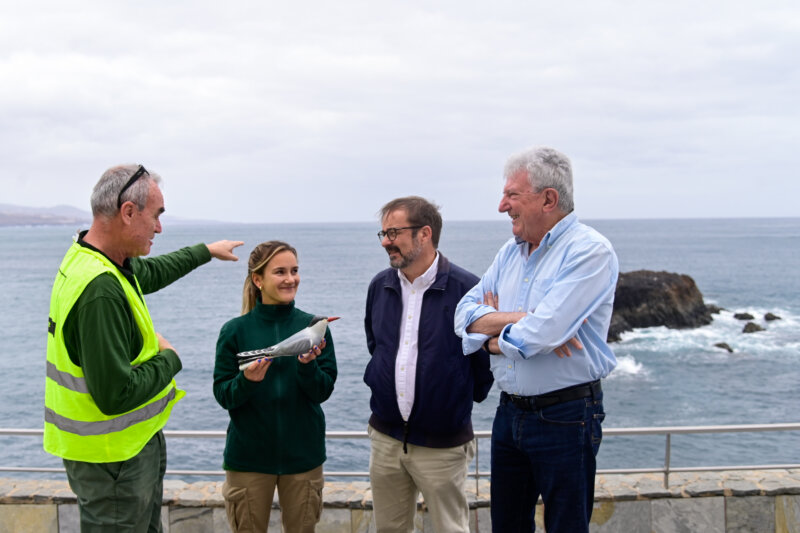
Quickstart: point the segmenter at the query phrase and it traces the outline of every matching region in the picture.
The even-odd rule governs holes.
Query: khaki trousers
[[[407,455],[401,442],[378,431],[370,426],[368,430],[371,441],[370,478],[373,500],[373,513],[378,533],[408,533],[413,532],[417,498],[421,491],[437,533],[469,533],[469,513],[465,483],[468,466],[474,455],[474,441],[452,448],[432,448],[407,444]]]
[[[267,532],[275,487],[277,487],[284,533],[313,533],[320,518],[322,509],[323,467],[321,466],[304,473],[288,475],[276,475],[248,472],[227,471],[223,489],[226,511],[231,529],[235,533],[262,533]]]

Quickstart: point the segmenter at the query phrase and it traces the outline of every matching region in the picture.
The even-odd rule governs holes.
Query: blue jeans
[[[544,522],[547,533],[573,533],[588,532],[593,503],[596,459],[602,436],[601,424],[605,416],[602,401],[602,392],[595,396],[566,402],[538,410],[523,410],[508,402],[500,401],[493,424],[491,451],[491,508],[492,530],[496,533],[527,533],[535,531],[534,515],[536,502],[541,494],[544,505]]]

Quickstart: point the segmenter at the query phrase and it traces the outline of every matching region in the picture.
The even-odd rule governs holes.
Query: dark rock
[[[620,334],[626,331],[631,331],[633,328],[622,315],[616,312],[616,302],[614,306],[615,309],[612,315],[607,338],[607,342],[616,342],[621,341]]]
[[[713,304],[707,304],[707,309],[710,314],[718,314],[725,309]]]
[[[755,332],[764,331],[764,328],[752,322],[748,322],[744,327],[743,329],[743,333],[751,333]]]
[[[740,320],[753,320],[754,316],[749,313],[735,313],[733,318]]]
[[[769,312],[764,315],[764,320],[769,321],[779,320],[782,318],[781,317]]]
[[[722,342],[718,343],[715,343],[714,346],[723,349],[727,350],[729,353],[733,353],[734,350],[726,343]]]
[[[621,332],[643,327],[664,326],[673,329],[694,328],[712,323],[711,312],[703,301],[702,295],[691,277],[674,273],[641,270],[620,274],[615,294],[614,307],[608,337],[609,342],[619,341]]]

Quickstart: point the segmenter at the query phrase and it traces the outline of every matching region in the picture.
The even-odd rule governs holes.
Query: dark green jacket
[[[90,394],[101,411],[108,415],[121,414],[139,406],[162,390],[183,367],[176,353],[169,349],[161,351],[159,355],[134,368],[130,364],[142,349],[142,337],[122,287],[117,279],[110,275],[100,275],[89,283],[64,321],[65,344],[72,362],[82,367]],[[199,266],[211,261],[211,254],[204,243],[152,258],[133,258],[116,267],[130,280],[134,274],[144,294],[153,293],[170,284]],[[100,251],[79,239],[79,244]]]
[[[229,412],[230,418],[224,455],[223,468],[231,470],[282,475],[306,472],[320,466],[325,460],[325,419],[320,404],[329,398],[333,391],[337,373],[333,342],[329,330],[325,336],[327,344],[320,356],[306,365],[291,356],[274,358],[262,382],[250,382],[238,368],[236,353],[269,347],[308,326],[313,316],[294,307],[294,303],[287,305],[264,305],[259,302],[250,313],[230,320],[222,327],[217,344],[213,391],[218,403]]]

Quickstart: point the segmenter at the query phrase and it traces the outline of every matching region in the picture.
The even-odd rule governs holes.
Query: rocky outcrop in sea
[[[693,279],[687,275],[660,271],[640,270],[620,274],[616,288],[613,312],[608,335],[608,342],[618,342],[622,333],[638,328],[662,326],[672,329],[686,329],[699,327],[712,323],[712,314],[718,313],[722,308],[705,304],[702,295]],[[754,322],[755,318],[750,312],[735,312],[733,317],[746,322],[741,333],[751,333],[766,331],[764,327]],[[765,322],[781,320],[780,316],[768,312],[763,317]],[[717,342],[714,346],[733,353],[731,346],[724,342]]]
[[[702,295],[693,279],[689,275],[645,270],[641,270],[620,274],[615,294],[614,309],[608,336],[610,342],[619,341],[621,333],[637,328],[664,326],[673,329],[694,328],[712,323],[712,313],[718,312],[720,308],[705,305]]]

